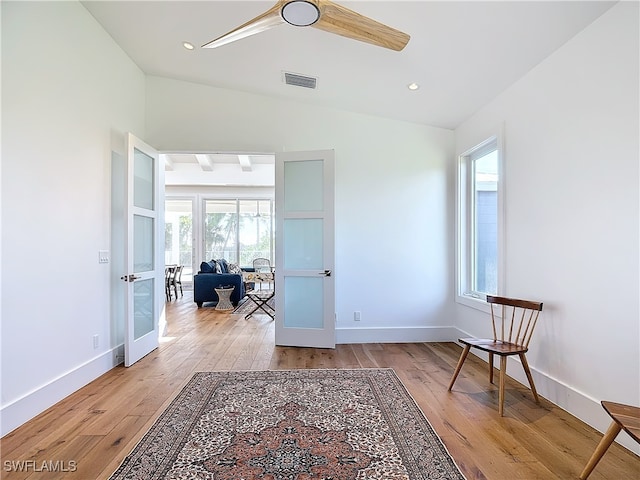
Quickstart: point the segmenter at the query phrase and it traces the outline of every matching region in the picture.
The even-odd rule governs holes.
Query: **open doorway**
[[[252,153],[164,153],[162,157],[165,170],[165,264],[170,265],[184,265],[182,276],[182,286],[186,289],[193,289],[193,277],[198,271],[201,262],[222,258],[242,266],[250,266],[252,258],[262,255],[273,260],[274,244],[273,206],[275,191],[275,158],[274,154]]]

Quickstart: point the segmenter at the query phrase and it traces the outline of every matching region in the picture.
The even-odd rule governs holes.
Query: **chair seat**
[[[460,338],[458,341],[462,343],[479,349],[491,353],[499,355],[514,355],[527,352],[529,348],[516,344],[490,339],[466,338]]]
[[[605,410],[619,426],[635,440],[635,441],[640,443],[640,408],[638,407],[607,401],[602,401],[601,404]]]
[[[600,460],[614,441],[622,429],[635,440],[640,443],[640,408],[633,406],[607,401],[602,401],[601,405],[613,420],[592,455],[580,476],[580,480],[586,480]]]

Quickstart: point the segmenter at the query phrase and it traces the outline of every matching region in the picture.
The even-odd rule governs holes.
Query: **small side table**
[[[230,297],[235,287],[231,286],[229,287],[224,287],[214,288],[214,289],[218,296],[218,302],[214,310],[221,311],[226,311],[233,310],[234,307],[230,299]]]

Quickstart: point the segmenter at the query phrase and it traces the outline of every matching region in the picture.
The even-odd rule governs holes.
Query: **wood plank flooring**
[[[497,408],[498,387],[488,384],[487,364],[474,357],[468,359],[451,393],[446,390],[461,348],[452,343],[382,344],[360,344],[338,345],[335,350],[274,347],[274,325],[269,316],[257,315],[245,320],[243,316],[217,312],[211,308],[197,309],[188,291],[184,297],[167,304],[168,331],[159,348],[130,368],[117,367],[94,381],[0,440],[0,478],[8,480],[41,480],[50,479],[91,480],[108,478],[195,371],[318,368],[394,368],[468,479],[511,480],[576,480],[603,435],[542,398],[540,405],[535,404],[529,389],[508,378],[506,387],[505,416],[499,418]],[[590,480],[640,480],[640,458],[614,443],[590,476]],[[20,464],[24,471],[15,471]]]

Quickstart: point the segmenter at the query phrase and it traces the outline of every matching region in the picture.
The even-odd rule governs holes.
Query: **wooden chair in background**
[[[493,339],[462,338],[458,341],[465,345],[448,388],[450,392],[471,348],[476,348],[489,353],[489,381],[493,384],[493,365],[494,355],[500,356],[499,403],[499,414],[503,417],[504,403],[504,393],[508,356],[518,355],[530,384],[535,401],[539,404],[539,400],[529,366],[525,355],[540,313],[544,304],[539,302],[487,295],[487,301],[491,307],[491,318],[493,330]],[[499,319],[497,314],[496,310],[500,311]]]

